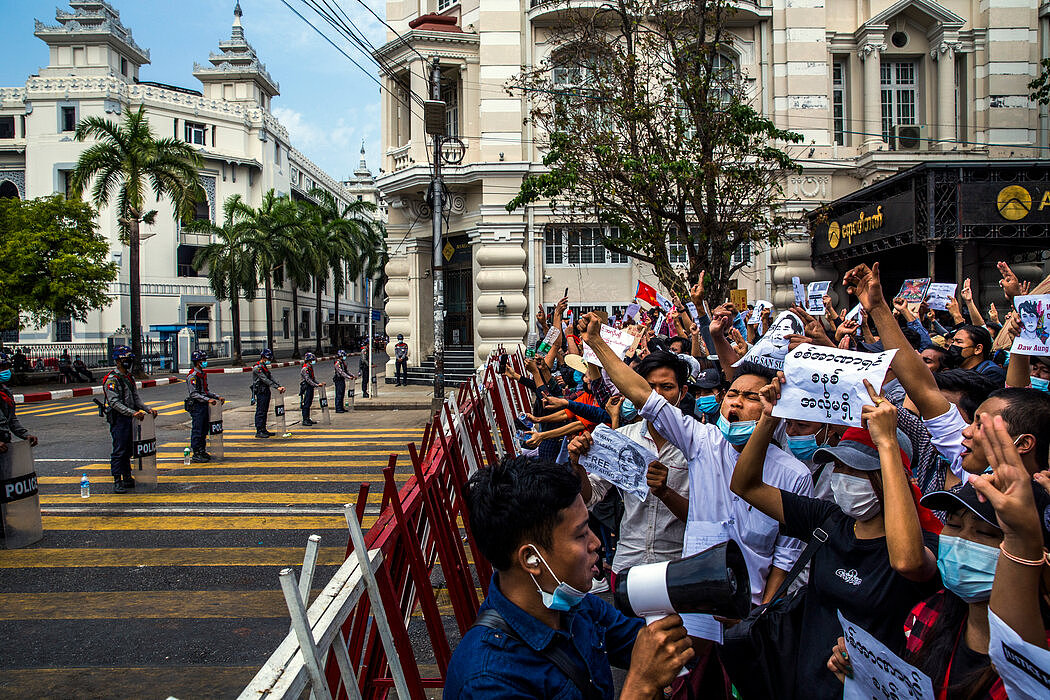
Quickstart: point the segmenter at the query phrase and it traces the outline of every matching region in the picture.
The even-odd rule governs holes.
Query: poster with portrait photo
[[[650,462],[656,460],[658,455],[647,447],[636,442],[624,435],[603,424],[599,424],[592,433],[593,443],[588,452],[580,457],[580,465],[588,472],[598,476],[642,501],[647,498],[649,490],[646,478]]]
[[[789,351],[789,342],[787,335],[804,335],[804,324],[800,318],[791,311],[784,311],[777,316],[766,333],[759,338],[744,357],[737,361],[733,366],[737,366],[746,361],[754,362],[760,365],[782,371],[785,358]]]
[[[1014,296],[1014,307],[1019,316],[1020,332],[1014,340],[1011,350],[1012,353],[1039,356],[1045,356],[1050,355],[1050,311],[1050,294]]]

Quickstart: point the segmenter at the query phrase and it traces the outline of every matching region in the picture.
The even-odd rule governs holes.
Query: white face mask
[[[880,503],[870,482],[867,478],[832,472],[830,484],[835,502],[846,515],[860,521],[866,521],[876,516],[881,510]]]

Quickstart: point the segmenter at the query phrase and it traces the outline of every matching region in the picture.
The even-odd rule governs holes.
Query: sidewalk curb
[[[23,404],[43,402],[84,396],[99,395],[103,393],[102,385],[93,387],[82,387],[73,389],[44,392],[37,392],[26,394],[14,394],[14,400],[16,404]],[[136,388],[145,388],[176,383],[182,381],[180,378],[173,376],[168,378],[151,380],[136,381]]]
[[[252,371],[254,365],[242,367],[228,367],[204,368],[205,374],[230,373],[242,373]],[[269,366],[272,368],[282,368],[301,364],[301,360],[288,362],[273,363]],[[336,356],[317,357],[318,361],[327,360],[332,360]],[[179,375],[188,375],[190,370],[180,370]]]

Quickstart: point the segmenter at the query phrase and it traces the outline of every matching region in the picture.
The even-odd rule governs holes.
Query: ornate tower
[[[202,82],[205,97],[212,99],[255,104],[269,111],[272,97],[279,95],[279,86],[268,73],[251,45],[245,39],[241,18],[243,14],[238,1],[234,9],[234,19],[230,39],[219,43],[220,54],[212,53],[209,57],[210,67],[195,63],[193,75]]]

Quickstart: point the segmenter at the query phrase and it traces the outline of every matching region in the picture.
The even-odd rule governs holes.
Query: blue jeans
[[[131,472],[130,462],[131,458],[133,437],[132,424],[132,417],[114,412],[110,412],[110,429],[113,446],[111,456],[111,474],[116,478],[130,476]]]
[[[191,406],[190,414],[192,420],[190,446],[193,453],[197,454],[205,452],[206,446],[206,433],[209,421],[209,404],[204,402],[195,401]]]
[[[270,388],[266,386],[256,389],[255,426],[258,433],[266,430],[267,415],[271,400],[271,392]]]

